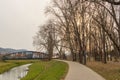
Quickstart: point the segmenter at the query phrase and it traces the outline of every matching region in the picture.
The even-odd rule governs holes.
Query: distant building
[[[56,54],[53,54],[52,58],[55,59],[56,59],[60,57],[58,53],[54,53]]]

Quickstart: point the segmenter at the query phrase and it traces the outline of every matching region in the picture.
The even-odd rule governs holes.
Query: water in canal
[[[26,76],[29,68],[28,67],[32,64],[28,64],[24,65],[17,67],[14,68],[9,71],[2,74],[0,74],[0,80],[19,80],[25,76],[25,74]]]

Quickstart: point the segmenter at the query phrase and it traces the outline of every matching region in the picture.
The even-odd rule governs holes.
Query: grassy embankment
[[[48,61],[46,62],[42,61],[35,63],[32,64],[29,68],[30,68],[28,73],[27,76],[26,76],[20,80],[63,80],[68,70],[68,64],[67,64],[63,62],[52,60],[53,61]]]
[[[8,60],[6,61],[0,61],[0,74],[9,70],[14,67],[18,66],[29,63],[34,62],[36,61],[30,60]]]
[[[29,63],[34,63],[30,66],[28,67],[30,68],[28,73],[27,76],[26,76],[20,80],[63,80],[65,76],[66,72],[67,74],[68,68],[68,64],[63,62],[53,60],[51,61],[47,61],[33,60],[7,60],[9,61],[1,62],[0,63],[0,73],[2,73],[9,70],[14,67]]]
[[[109,62],[106,64],[104,64],[100,62],[88,62],[87,65],[89,67],[94,70],[94,71],[98,73],[102,76],[107,80],[120,80],[120,62]]]

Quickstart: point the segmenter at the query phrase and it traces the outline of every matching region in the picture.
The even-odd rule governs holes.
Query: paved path
[[[65,79],[66,80],[105,80],[105,79],[92,70],[85,66],[79,63],[75,62],[67,61],[63,61],[66,62],[69,64],[69,70],[67,75]]]

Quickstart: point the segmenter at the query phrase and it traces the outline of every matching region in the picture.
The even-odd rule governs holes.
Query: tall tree
[[[53,23],[50,21],[52,20],[48,21],[48,23],[46,25],[40,26],[40,29],[37,34],[34,38],[33,44],[35,44],[33,45],[40,49],[42,46],[42,50],[44,47],[45,51],[46,49],[48,54],[48,59],[51,60],[53,55],[53,51],[55,46],[55,33],[54,29],[55,31]]]

